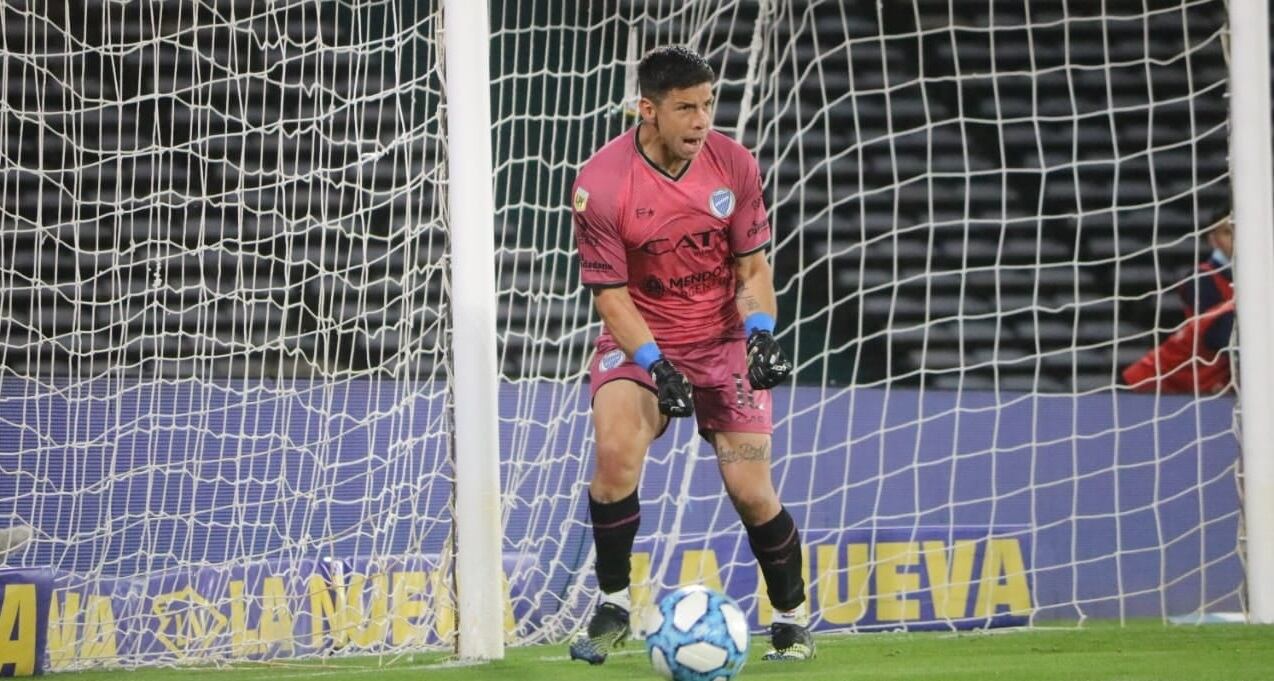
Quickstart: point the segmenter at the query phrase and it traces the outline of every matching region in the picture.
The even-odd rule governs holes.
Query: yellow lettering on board
[[[283,650],[293,650],[294,620],[289,606],[283,577],[273,576],[265,579],[262,585],[262,610],[259,626],[260,641],[267,646],[278,643]]]
[[[247,599],[244,595],[245,588],[243,580],[231,580],[228,585],[230,604],[230,628],[232,649],[236,655],[243,656],[257,653],[260,648],[258,633],[256,629],[247,627],[247,610],[246,603]]]
[[[906,621],[920,619],[920,601],[915,598],[907,598],[907,594],[914,594],[919,591],[920,577],[919,573],[901,571],[905,567],[915,565],[919,562],[918,544],[911,542],[880,542],[875,545],[876,559],[876,581],[877,621]]]
[[[436,570],[429,573],[430,601],[435,618],[435,627],[438,637],[445,642],[450,642],[451,637],[455,630],[456,618],[455,606],[446,576],[443,570]]]
[[[293,616],[288,605],[286,591],[282,577],[273,576],[265,578],[262,582],[261,609],[258,627],[247,627],[247,604],[251,596],[245,596],[245,586],[243,580],[233,580],[228,585],[231,612],[230,623],[232,648],[240,655],[248,655],[266,651],[273,644],[280,644],[282,648],[289,651],[293,649]]]
[[[943,541],[923,541],[923,554],[926,571],[929,581],[935,618],[953,619],[965,617],[976,549],[976,540],[956,540],[952,548],[950,565],[948,562],[948,552]]]
[[[682,586],[700,584],[717,591],[723,591],[720,576],[720,570],[715,551],[711,549],[688,549],[683,552],[679,583]]]
[[[319,574],[313,574],[307,579],[306,588],[310,598],[311,646],[317,648],[323,645],[324,626],[326,622],[331,632],[332,642],[336,648],[345,645],[348,635],[343,618],[346,610],[345,603],[345,590],[341,588],[332,589],[327,581]]]
[[[424,574],[427,587],[427,600],[411,607],[416,612],[415,616],[423,616],[427,611],[426,602],[434,612],[434,626],[437,636],[445,643],[455,632],[456,614],[454,598],[450,588],[451,583],[445,571],[437,570],[418,574]],[[503,599],[503,623],[506,642],[515,642],[516,622],[514,615],[509,580],[506,574],[502,570],[501,579]],[[409,626],[414,627],[416,640],[424,641],[427,634],[427,628],[423,628],[417,623]],[[396,618],[395,623],[396,632],[400,622]]]
[[[426,613],[426,605],[423,599],[426,590],[427,577],[425,571],[394,572],[392,580],[392,640],[395,645],[403,645],[411,643],[424,643],[425,633],[418,619]]]
[[[830,624],[845,625],[851,624],[862,618],[866,611],[868,595],[869,544],[850,544],[846,546],[847,589],[843,597],[840,591],[840,570],[837,544],[816,546],[818,606],[821,617]]]
[[[61,669],[75,659],[78,636],[78,627],[80,611],[81,596],[77,591],[65,592],[65,597],[60,606],[58,592],[55,592],[50,602],[47,641],[51,671]]]
[[[157,622],[153,631],[157,641],[167,649],[178,654],[180,659],[186,659],[194,652],[208,649],[229,626],[229,620],[218,608],[192,586],[188,586],[173,592],[158,594],[151,599],[151,611]]]
[[[117,628],[113,610],[113,602],[111,596],[99,595],[90,595],[87,602],[79,658],[83,660],[112,660],[118,656],[117,639]]]
[[[978,617],[994,616],[1001,605],[1008,605],[1008,614],[1020,616],[1029,615],[1032,606],[1020,544],[1018,540],[1010,538],[994,538],[988,541],[980,581],[974,615]]]
[[[345,600],[347,609],[344,621],[349,630],[349,638],[356,645],[366,647],[385,640],[388,630],[388,575],[380,573],[369,576],[355,573],[350,576]],[[370,590],[370,596],[365,597],[365,592]]]
[[[651,557],[649,552],[633,552],[631,556],[630,577],[630,596],[633,608],[631,612],[636,613],[641,611],[641,609],[652,604],[650,566]]]
[[[14,664],[14,676],[32,676],[35,670],[37,595],[35,584],[7,584],[4,589],[3,599],[0,603],[0,665]],[[10,637],[16,630],[16,637]]]
[[[516,640],[516,623],[513,612],[513,606],[510,588],[509,579],[502,569],[501,576],[502,593],[504,596],[504,630],[506,643],[514,643]]]
[[[333,645],[339,647],[348,642],[360,646],[368,646],[385,640],[389,630],[389,606],[388,575],[380,572],[369,577],[358,573],[351,573],[346,576],[347,584],[334,583],[329,586],[320,575],[311,575],[307,583],[310,596],[311,632],[311,645],[318,647],[322,644],[323,622],[328,622]]]
[[[508,576],[504,570],[499,571],[499,583],[503,590],[501,593],[505,594],[505,643],[510,644],[517,642],[517,620],[513,619],[513,593],[508,585]]]

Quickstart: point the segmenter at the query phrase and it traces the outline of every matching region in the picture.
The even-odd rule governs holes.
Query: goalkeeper
[[[666,429],[670,418],[696,417],[700,434],[713,446],[726,491],[745,526],[750,546],[760,565],[775,614],[767,659],[807,659],[815,654],[809,630],[799,532],[790,513],[782,507],[771,479],[771,398],[768,390],[788,378],[792,368],[773,336],[777,302],[765,250],[771,235],[757,162],[745,148],[711,128],[714,72],[701,56],[683,47],[663,47],[648,53],[638,66],[640,124],[606,143],[581,169],[573,190],[573,215],[583,283],[591,289],[604,327],[589,369],[597,463],[589,489],[589,507],[595,544],[597,580],[604,595],[587,628],[570,644],[571,657],[598,664],[629,634],[630,555],[640,522],[639,481],[648,446]]]

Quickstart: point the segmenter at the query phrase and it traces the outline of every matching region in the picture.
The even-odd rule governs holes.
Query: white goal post
[[[497,414],[499,376],[496,365],[496,307],[492,233],[494,229],[493,168],[491,149],[490,71],[488,66],[489,24],[486,4],[469,0],[448,0],[444,9],[444,31],[447,54],[446,92],[448,133],[449,201],[454,283],[451,289],[454,324],[454,389],[456,471],[455,520],[457,543],[456,569],[458,630],[456,647],[464,659],[501,659],[503,655],[503,617],[500,504],[500,448]]]
[[[1244,250],[1236,269],[1237,290],[1257,292],[1249,298],[1265,299],[1274,288],[1274,172],[1271,165],[1270,22],[1268,2],[1239,0],[1230,3],[1232,107],[1231,160],[1234,176],[1234,206],[1236,238]],[[1274,429],[1274,421],[1263,416],[1274,411],[1274,362],[1266,350],[1274,339],[1274,316],[1268,304],[1243,304],[1238,307],[1243,406],[1244,524],[1250,622],[1274,624]]]

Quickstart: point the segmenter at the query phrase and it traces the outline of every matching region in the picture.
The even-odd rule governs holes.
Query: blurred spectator
[[[1195,272],[1177,288],[1187,319],[1178,330],[1162,343],[1122,371],[1124,382],[1138,392],[1187,393],[1213,393],[1225,390],[1231,382],[1229,355],[1223,351],[1229,344],[1235,317],[1232,281],[1233,227],[1230,217],[1226,216],[1208,228],[1207,238],[1213,249],[1208,259],[1199,264]]]

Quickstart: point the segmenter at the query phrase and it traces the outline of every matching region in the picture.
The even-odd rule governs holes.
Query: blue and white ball
[[[666,679],[674,681],[728,681],[739,673],[746,662],[749,639],[748,624],[743,610],[729,597],[701,586],[689,586],[680,588],[664,596],[656,607],[648,609],[644,624],[647,650],[653,667]]]

